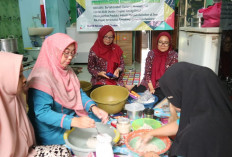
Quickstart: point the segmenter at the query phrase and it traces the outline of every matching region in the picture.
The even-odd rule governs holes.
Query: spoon
[[[101,135],[100,134],[100,133],[96,125],[97,134]]]

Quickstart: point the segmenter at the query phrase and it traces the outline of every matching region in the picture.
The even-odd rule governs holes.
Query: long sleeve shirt
[[[107,71],[107,61],[102,58],[98,57],[95,53],[96,52],[90,51],[88,59],[88,70],[89,72],[92,76],[91,81],[92,85],[96,85],[97,83],[99,84],[106,85],[106,81],[107,79],[100,76],[98,76],[98,73],[102,71]],[[114,80],[116,80],[117,85],[122,86],[124,86],[123,79],[124,71],[125,67],[123,57],[122,55],[120,59],[120,64],[118,68],[120,68],[120,74],[118,78]]]
[[[60,104],[55,101],[54,100],[52,96],[42,91],[32,88],[30,88],[28,94],[28,100],[29,108],[28,115],[31,121],[35,131],[36,139],[38,144],[46,145],[57,144],[65,144],[65,142],[63,138],[63,135],[65,131],[71,129],[71,122],[73,117],[78,117],[75,112],[75,111],[64,107]],[[81,88],[81,96],[84,109],[88,112],[91,105],[96,103],[90,99]],[[98,119],[95,116],[96,120]],[[94,117],[93,114],[92,117]]]
[[[141,82],[141,85],[145,86],[148,90],[148,83],[151,82],[152,68],[153,61],[155,57],[155,54],[153,50],[151,50],[150,52],[149,50],[146,60],[145,67],[145,71],[143,79]],[[174,64],[178,62],[178,56],[177,52],[176,52],[173,50],[168,52],[168,57],[166,61],[165,67],[165,71]],[[159,80],[158,82],[157,80],[156,85],[153,85],[155,89],[156,88],[160,87],[159,84]]]

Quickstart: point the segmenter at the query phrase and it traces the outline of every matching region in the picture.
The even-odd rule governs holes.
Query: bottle
[[[149,118],[153,119],[154,117],[154,109],[152,108],[146,108],[146,110],[145,108],[143,112],[144,114],[144,118]]]
[[[131,129],[130,120],[128,118],[122,117],[118,119],[117,122],[117,128],[120,134],[128,134],[129,133]]]

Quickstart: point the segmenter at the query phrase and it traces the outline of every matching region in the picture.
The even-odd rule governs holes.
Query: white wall
[[[47,27],[54,27],[54,31],[50,34],[58,33],[56,32],[66,33],[66,28],[68,24],[69,26],[69,12],[68,14],[69,8],[69,0],[45,0],[46,11]],[[33,22],[32,18],[33,16],[37,16],[38,13],[40,17],[40,0],[18,0],[19,2],[19,7],[21,20],[22,32],[24,47],[31,47],[32,45],[28,32],[27,28],[29,27],[33,27]],[[37,19],[35,20],[37,28],[38,27],[42,27],[41,22],[41,21]],[[41,41],[39,37],[35,38],[37,39],[41,46]]]
[[[98,36],[98,32],[79,32],[75,26],[71,27],[68,27],[66,28],[67,32],[68,35],[76,41],[77,41],[78,45],[78,49],[77,50],[78,56],[72,60],[72,63],[88,63],[88,57],[91,46],[92,47],[96,40]]]

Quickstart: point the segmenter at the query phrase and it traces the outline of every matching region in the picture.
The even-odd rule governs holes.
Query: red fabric
[[[213,4],[215,5],[210,6],[207,8],[199,9],[198,13],[199,11],[199,13],[203,13],[204,23],[202,26],[203,27],[219,27],[220,23],[221,7],[221,2],[217,3]]]
[[[115,37],[115,33],[113,28],[107,24],[100,29],[98,33],[98,37],[93,46],[91,49],[95,52],[98,57],[102,58],[107,61],[107,72],[115,73],[113,72],[119,67],[120,63],[120,58],[122,54],[123,53],[121,49],[118,45],[114,44],[114,41],[111,42],[113,43],[109,45],[105,45],[103,41],[104,37],[108,32],[112,31],[113,35],[113,37]],[[108,79],[107,82],[107,84],[112,85],[116,85],[116,81],[112,79]]]
[[[165,66],[168,55],[168,53],[171,49],[172,51],[171,41],[171,37],[169,33],[167,32],[161,32],[157,37],[156,44],[156,48],[153,50],[155,54],[155,57],[152,64],[152,70],[151,79],[153,87],[155,88],[156,84],[156,81],[159,80],[164,73],[165,71]],[[167,51],[163,52],[161,52],[158,48],[158,42],[161,36],[165,36],[168,37],[170,45],[169,44],[169,49]]]
[[[44,5],[40,5],[41,19],[41,24],[46,24],[46,18],[45,14]]]

